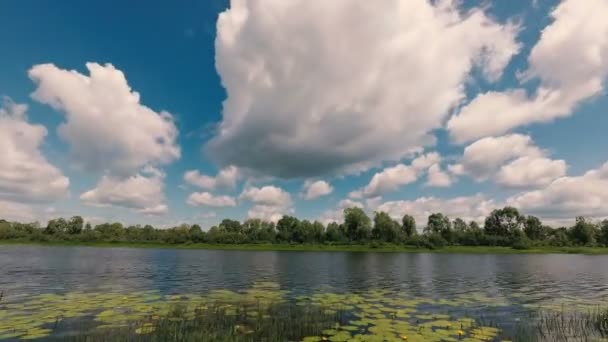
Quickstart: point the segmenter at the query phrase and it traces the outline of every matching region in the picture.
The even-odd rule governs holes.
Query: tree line
[[[608,220],[594,222],[583,217],[577,217],[574,226],[555,228],[543,224],[538,217],[522,215],[516,208],[508,207],[493,210],[485,219],[483,227],[474,221],[467,222],[460,218],[452,220],[442,213],[429,214],[425,227],[419,232],[414,216],[405,214],[399,222],[384,212],[375,212],[372,219],[360,208],[354,207],[345,209],[343,223],[332,222],[326,226],[318,221],[301,220],[292,216],[285,215],[276,224],[258,219],[249,219],[243,222],[227,219],[205,231],[198,225],[182,225],[167,229],[160,229],[147,225],[124,226],[120,223],[104,223],[93,226],[78,215],[68,219],[63,218],[51,219],[45,227],[37,223],[23,223],[0,220],[0,240],[44,242],[50,241],[83,242],[119,242],[181,244],[196,243],[223,244],[247,244],[257,243],[362,245],[379,246],[385,244],[401,245],[424,248],[435,248],[454,245],[469,246],[509,246],[520,249],[538,246],[608,246]]]

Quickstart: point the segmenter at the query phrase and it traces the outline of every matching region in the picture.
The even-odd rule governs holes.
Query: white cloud
[[[213,207],[232,207],[236,206],[236,201],[233,197],[229,196],[215,196],[208,192],[195,192],[190,195],[187,200],[187,203],[194,206],[201,206],[201,205]]]
[[[386,168],[382,171],[374,174],[368,185],[358,190],[352,192],[348,195],[353,198],[373,197],[387,192],[396,191],[400,186],[415,182],[421,174],[433,165],[440,161],[440,155],[434,152],[418,157],[412,161],[411,165],[399,164],[395,166]]]
[[[27,106],[13,103],[10,99],[5,98],[3,107],[0,107],[0,151],[2,151],[2,159],[0,163],[0,198],[12,201],[31,202],[50,201],[68,196],[69,179],[63,175],[61,171],[47,161],[40,150],[43,141],[47,134],[45,126],[29,123],[26,116]]]
[[[294,212],[292,205],[291,197],[289,193],[278,187],[274,186],[264,186],[260,188],[256,187],[249,187],[243,190],[239,198],[253,203],[253,205],[248,212],[248,218],[258,218],[274,222],[278,221],[284,214],[289,214]]]
[[[316,199],[316,198],[330,194],[333,192],[333,188],[328,182],[321,180],[315,181],[311,181],[307,180],[303,185],[304,191],[303,197],[308,200]]]
[[[513,55],[518,53],[520,46],[515,40],[518,30],[515,24],[499,24],[478,8],[464,12],[456,1],[394,0],[379,2],[360,0],[306,1],[235,1],[231,1],[231,8],[220,14],[217,24],[216,51],[216,67],[228,95],[223,108],[223,118],[216,136],[206,145],[210,156],[222,165],[235,165],[270,175],[284,177],[313,177],[329,173],[361,170],[388,160],[398,161],[434,141],[431,131],[442,126],[445,116],[465,98],[465,85],[473,68],[478,65],[489,80],[497,80]]]
[[[496,183],[510,187],[544,186],[549,184],[554,180],[565,175],[567,168],[565,161],[561,160],[554,160],[542,157],[531,157],[525,156],[517,159],[506,165],[502,166],[496,177]]]
[[[251,187],[244,189],[240,196],[241,199],[247,200],[257,204],[274,205],[282,205],[286,203],[291,203],[291,199],[290,194],[286,192],[280,188],[275,186],[264,186],[260,188],[256,187]]]
[[[562,160],[554,160],[547,158],[547,152],[537,147],[529,136],[518,134],[510,134],[499,137],[486,137],[475,142],[465,148],[460,163],[449,167],[450,171],[457,175],[468,175],[479,182],[494,179],[498,184],[509,187],[543,186],[549,183],[553,180],[566,174],[567,164]]]
[[[319,219],[319,221],[326,225],[332,222],[343,222],[344,216],[343,218],[343,213],[344,209],[356,207],[364,209],[365,205],[361,202],[352,200],[347,198],[340,201],[337,208],[332,210],[328,210],[322,213]],[[368,200],[374,202],[381,198],[377,197],[372,199]]]
[[[569,176],[558,178],[542,189],[521,193],[506,200],[508,204],[519,208],[526,212],[534,214],[547,219],[571,219],[577,216],[600,217],[604,217],[608,216],[608,162],[597,169],[591,170],[580,176]]]
[[[473,196],[465,196],[446,199],[431,197],[422,197],[415,200],[410,200],[388,201],[379,205],[375,210],[387,212],[395,219],[399,219],[406,214],[412,215],[416,220],[419,229],[425,226],[429,215],[438,212],[442,213],[453,219],[459,217],[467,221],[471,220],[482,222],[491,211],[500,205],[493,200],[485,198],[481,193]]]
[[[176,142],[178,131],[169,112],[158,113],[140,103],[140,95],[129,87],[124,74],[109,64],[103,66],[96,63],[86,63],[90,76],[86,76],[74,70],[69,71],[58,68],[52,64],[35,65],[29,71],[29,77],[38,85],[32,97],[37,100],[65,113],[66,120],[58,129],[59,136],[70,144],[70,150],[75,164],[96,172],[107,172],[125,177],[132,175],[143,166],[166,164],[180,157],[180,149]]]
[[[559,4],[551,14],[555,21],[543,30],[540,39],[533,48],[528,58],[529,69],[523,74],[522,80],[539,79],[541,83],[533,95],[527,96],[525,89],[512,89],[502,92],[492,91],[479,95],[461,110],[459,114],[450,119],[447,126],[453,139],[461,143],[485,136],[502,134],[515,127],[535,122],[546,122],[570,115],[578,103],[603,93],[603,83],[608,75],[608,23],[604,15],[608,12],[608,2],[604,0],[565,0]]]
[[[95,188],[81,194],[80,199],[89,205],[96,206],[114,206],[128,208],[147,215],[164,215],[168,210],[163,192],[164,188],[164,174],[158,170],[147,166],[142,172],[130,177],[122,178],[109,175],[104,175]]]
[[[442,171],[440,165],[437,163],[431,166],[428,170],[428,180],[426,184],[429,186],[438,187],[448,187],[452,184],[452,180],[450,176],[446,172]]]
[[[240,175],[237,167],[229,166],[228,167],[221,169],[215,177],[201,174],[198,170],[193,170],[187,171],[184,175],[184,180],[188,183],[207,190],[214,190],[218,188],[230,188],[232,189],[236,187],[236,183]]]
[[[40,219],[39,215],[39,211],[32,206],[21,203],[10,201],[0,199],[0,219],[4,219],[8,221],[27,222],[32,222]]]

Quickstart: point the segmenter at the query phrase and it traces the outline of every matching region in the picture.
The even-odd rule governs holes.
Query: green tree
[[[595,227],[592,223],[587,221],[584,217],[577,217],[575,226],[571,227],[570,234],[571,238],[575,244],[580,245],[593,245],[595,242],[595,236],[596,234]]]
[[[415,218],[412,216],[407,214],[403,216],[402,221],[402,225],[401,227],[402,231],[406,237],[411,237],[417,235],[416,224]]]
[[[327,228],[325,234],[325,239],[326,241],[335,242],[343,242],[347,241],[347,239],[343,226],[342,226],[335,222],[332,222],[327,225]]]
[[[451,223],[448,217],[440,213],[434,213],[428,216],[427,226],[424,231],[428,234],[438,234],[442,236],[448,242],[452,240],[452,236]]]
[[[599,242],[604,246],[608,247],[608,220],[603,220],[601,223],[600,233]]]
[[[195,224],[190,227],[189,232],[188,234],[191,240],[196,243],[200,243],[204,241],[204,233],[201,228],[199,224]]]
[[[512,235],[517,230],[521,229],[524,219],[517,209],[510,207],[505,207],[502,209],[496,209],[492,211],[485,221],[484,230],[487,235],[491,235],[507,237]]]
[[[534,216],[527,216],[524,221],[524,231],[527,237],[532,240],[544,240],[546,237],[546,231],[541,222],[540,219]]]
[[[68,223],[67,228],[67,232],[70,234],[79,234],[83,231],[84,222],[83,218],[80,216],[73,216]]]
[[[453,222],[452,225],[455,232],[460,233],[464,233],[468,231],[468,227],[469,228],[467,224],[464,220],[460,218],[456,218]]]
[[[468,227],[469,231],[473,232],[474,233],[482,233],[482,230],[479,225],[476,221],[471,220]]]
[[[293,241],[294,237],[297,238],[297,231],[299,228],[300,223],[298,219],[292,216],[284,215],[277,223],[276,227],[277,229],[277,240],[285,242],[289,242]]]
[[[47,235],[48,234],[52,235],[59,234],[65,233],[68,227],[68,222],[63,218],[59,218],[57,219],[53,219],[48,222],[47,226],[44,231]]]
[[[242,227],[240,222],[235,220],[227,219],[223,219],[221,223],[219,225],[220,228],[225,229],[226,232],[233,233],[242,233]]]
[[[142,238],[146,241],[152,241],[156,239],[156,232],[154,228],[150,225],[145,225],[142,231]]]
[[[399,226],[398,222],[394,221],[386,212],[375,212],[374,219],[374,227],[372,231],[372,235],[375,239],[387,242],[396,242],[398,237],[399,230]]]
[[[344,224],[348,240],[352,242],[360,242],[368,240],[371,232],[371,220],[361,208],[355,207],[344,209]]]

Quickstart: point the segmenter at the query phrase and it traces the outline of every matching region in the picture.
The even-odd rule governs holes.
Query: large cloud
[[[89,205],[98,206],[117,206],[132,209],[140,213],[148,215],[160,215],[165,214],[168,210],[163,192],[164,186],[164,174],[158,170],[149,167],[144,169],[141,173],[125,178],[119,178],[109,175],[104,175],[95,188],[81,194],[80,199]]]
[[[40,214],[34,207],[21,203],[10,201],[0,199],[0,218],[8,221],[27,222],[32,222],[41,219]]]
[[[139,94],[130,88],[123,73],[108,63],[104,66],[94,63],[86,63],[90,76],[84,75],[74,70],[70,71],[61,69],[52,64],[36,65],[29,70],[29,76],[37,85],[37,90],[31,95],[35,99],[65,113],[66,120],[58,129],[60,137],[69,143],[74,162],[88,170],[99,172],[106,171],[123,176],[130,176],[147,164],[166,164],[180,157],[180,149],[176,144],[177,130],[169,113],[165,112],[158,113],[141,104]]]
[[[304,190],[303,195],[304,199],[310,200],[318,198],[332,193],[334,188],[327,182],[322,180],[314,181],[307,180],[303,186]]]
[[[396,191],[400,186],[415,182],[422,173],[440,161],[440,155],[434,152],[420,156],[413,160],[410,165],[402,164],[386,168],[380,172],[376,173],[367,185],[360,189],[350,193],[349,196],[353,198],[374,197],[387,192]]]
[[[253,205],[248,212],[248,218],[259,218],[261,219],[275,222],[279,220],[283,215],[293,213],[292,202],[290,194],[279,187],[273,186],[264,186],[260,188],[256,187],[249,187],[243,190],[239,198],[253,203]]]
[[[233,166],[228,166],[228,167],[221,169],[215,177],[202,174],[197,170],[193,170],[187,171],[184,175],[184,180],[188,183],[207,190],[214,190],[217,188],[234,188],[239,177],[239,172],[237,168]]]
[[[562,177],[555,180],[547,186],[541,189],[522,193],[508,199],[507,203],[544,218],[553,219],[558,219],[562,218],[571,219],[577,216],[604,217],[608,217],[608,162],[597,169],[589,171],[580,176],[572,176]]]
[[[220,14],[217,24],[216,53],[216,66],[228,96],[224,103],[223,118],[217,133],[207,146],[209,154],[222,165],[235,165],[275,176],[288,177],[308,177],[334,172],[361,170],[384,160],[398,160],[423,146],[433,142],[431,130],[440,128],[447,113],[465,98],[464,86],[474,66],[479,66],[488,80],[498,79],[509,60],[520,49],[515,39],[518,29],[515,25],[497,23],[480,9],[463,12],[456,1],[394,0],[379,2],[361,0],[299,1],[258,0],[252,1],[233,0],[230,9]]]
[[[447,173],[443,171],[437,162],[429,167],[428,172],[428,180],[426,185],[436,187],[449,187],[452,183],[452,179]]]
[[[484,181],[493,178],[498,184],[509,187],[518,187],[541,186],[549,184],[553,180],[566,174],[567,164],[562,160],[552,160],[547,157],[548,152],[537,147],[529,136],[518,134],[511,134],[499,137],[487,137],[479,140],[466,147],[459,164],[450,166],[450,170],[457,175],[468,175],[478,181]]]
[[[192,194],[187,198],[187,203],[194,206],[224,207],[232,207],[236,206],[236,200],[232,197],[224,195],[220,196],[215,196],[208,192],[197,192]]]
[[[449,121],[447,126],[454,140],[458,142],[464,142],[489,135],[500,135],[518,126],[536,122],[546,122],[572,114],[577,104],[584,100],[600,94],[603,90],[603,84],[608,74],[608,23],[605,16],[608,11],[608,2],[604,0],[565,0],[551,13],[555,21],[544,29],[538,42],[533,48],[528,59],[529,67],[523,76],[523,80],[537,79],[541,82],[533,95],[528,96],[524,89],[512,89],[502,92],[492,91],[479,95]]]
[[[45,126],[28,123],[26,114],[27,106],[14,103],[6,98],[3,105],[0,109],[0,149],[2,156],[0,163],[0,199],[25,202],[32,202],[49,201],[67,196],[69,181],[59,169],[49,163],[40,151],[40,147],[47,133]]]
[[[466,196],[444,199],[433,197],[422,197],[415,200],[407,200],[389,201],[381,204],[374,210],[386,212],[397,220],[407,214],[412,215],[416,220],[419,229],[426,225],[427,219],[430,214],[439,212],[444,214],[453,219],[459,217],[467,221],[471,220],[482,222],[489,213],[500,205],[491,199],[487,199],[483,194],[479,194],[472,196]]]

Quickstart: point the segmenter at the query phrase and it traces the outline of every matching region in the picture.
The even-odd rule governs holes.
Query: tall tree
[[[468,229],[469,228],[467,224],[464,220],[460,218],[456,218],[453,222],[453,228],[455,232],[462,233],[466,232]]]
[[[546,238],[545,229],[542,224],[539,218],[534,216],[526,216],[524,223],[524,231],[527,237],[532,240],[543,240]]]
[[[292,241],[297,232],[296,232],[299,228],[300,223],[298,219],[292,216],[284,215],[277,223],[276,227],[277,229],[277,238],[281,241],[288,242]]]
[[[434,213],[429,215],[427,223],[425,230],[427,233],[431,233],[442,234],[447,231],[451,230],[451,224],[449,218],[441,213]]]
[[[440,213],[434,213],[428,216],[427,226],[424,231],[428,234],[440,235],[448,242],[452,240],[452,234],[451,223],[448,217]]]
[[[600,227],[600,233],[599,242],[604,246],[608,247],[608,219],[602,221]]]
[[[398,222],[394,221],[386,212],[375,212],[374,219],[374,227],[372,231],[372,236],[376,239],[383,241],[390,242],[396,242],[398,236],[399,226]]]
[[[417,234],[415,217],[405,214],[402,219],[402,224],[401,228],[406,237],[411,237]]]
[[[70,220],[67,226],[67,230],[69,234],[79,234],[82,232],[84,224],[84,219],[80,216],[73,216]]]
[[[517,209],[508,206],[501,209],[496,209],[492,211],[485,221],[484,228],[486,234],[498,236],[511,236],[514,232],[522,227],[524,219]]]
[[[575,244],[580,245],[593,245],[595,242],[595,236],[596,234],[594,225],[583,217],[577,217],[575,225],[571,228],[570,232],[571,238]]]
[[[199,243],[204,241],[204,234],[200,225],[196,224],[195,224],[190,227],[189,231],[189,235],[191,240],[196,243]]]
[[[240,222],[235,220],[228,219],[224,219],[219,225],[219,227],[226,230],[226,232],[233,233],[242,233],[242,227]]]
[[[343,242],[347,240],[347,239],[346,235],[342,226],[335,222],[330,222],[327,226],[325,234],[325,238],[327,241],[334,242]]]
[[[355,207],[344,209],[344,225],[346,230],[346,234],[350,242],[356,241],[360,242],[368,239],[370,235],[371,231],[371,220],[361,208]]]
[[[47,234],[60,234],[66,232],[68,225],[67,221],[63,218],[59,218],[57,219],[53,219],[48,222],[47,226],[44,231]]]

